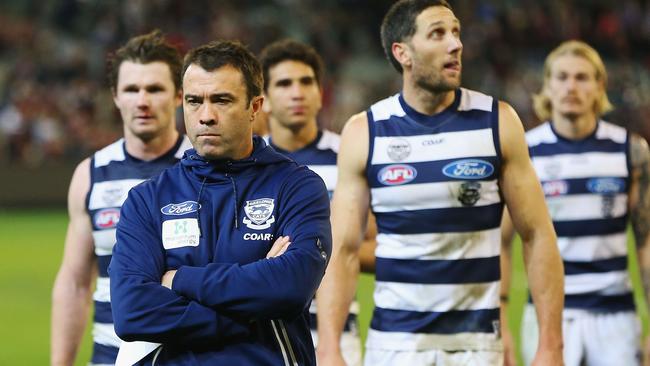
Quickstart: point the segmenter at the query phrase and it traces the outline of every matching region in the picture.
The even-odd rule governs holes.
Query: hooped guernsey
[[[205,364],[244,365],[315,365],[315,354],[309,331],[308,305],[322,279],[331,250],[331,237],[329,201],[325,185],[318,175],[276,152],[260,138],[254,136],[254,150],[250,157],[236,161],[206,161],[193,150],[188,150],[179,164],[133,189],[124,205],[117,231],[117,240],[109,270],[116,332],[124,340],[162,343],[162,347],[142,360],[140,364],[149,364],[154,360],[169,365]],[[282,256],[266,259],[266,254],[278,236],[290,236],[291,244]],[[162,275],[170,269],[177,269],[171,290],[160,285]]]

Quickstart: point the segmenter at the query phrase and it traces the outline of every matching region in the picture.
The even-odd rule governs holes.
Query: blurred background
[[[0,344],[0,364],[43,364],[47,362],[49,315],[49,291],[60,260],[66,223],[65,206],[67,188],[74,166],[87,156],[121,136],[121,120],[113,104],[106,76],[106,56],[131,37],[159,27],[182,51],[214,39],[240,39],[256,53],[271,41],[290,36],[313,45],[322,54],[327,70],[324,81],[324,106],[319,122],[325,127],[338,132],[349,116],[365,109],[373,102],[400,90],[400,78],[384,58],[379,39],[379,25],[392,0],[190,0],[1,0],[0,5],[0,295]],[[609,72],[608,94],[616,109],[605,118],[650,138],[650,4],[642,0],[460,0],[450,1],[462,25],[463,57],[463,85],[495,96],[513,104],[528,129],[538,123],[532,111],[531,94],[540,88],[545,55],[562,41],[573,38],[587,41],[602,54]],[[4,342],[18,342],[22,336],[27,344],[36,340],[38,352],[21,352]],[[21,313],[27,313],[30,320],[21,319]]]

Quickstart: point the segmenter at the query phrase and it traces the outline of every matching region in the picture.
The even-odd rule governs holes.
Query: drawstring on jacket
[[[235,228],[237,229],[239,228],[238,223],[238,208],[239,204],[238,203],[238,199],[235,181],[233,177],[232,176],[228,174],[227,176],[229,177],[232,185],[234,196],[234,208],[235,224]]]
[[[199,236],[201,239],[202,235],[200,220],[201,198],[201,197],[204,186],[207,179],[207,176],[205,176],[202,181],[199,191],[197,199],[198,208],[197,211],[197,223],[199,231]]]

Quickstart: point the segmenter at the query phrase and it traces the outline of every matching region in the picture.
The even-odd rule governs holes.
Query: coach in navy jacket
[[[277,153],[257,137],[253,138],[251,123],[262,104],[260,66],[250,52],[236,42],[215,42],[190,51],[184,64],[183,97],[186,129],[195,149],[188,150],[180,163],[132,190],[122,208],[121,218],[117,228],[117,241],[110,266],[111,294],[116,334],[125,340],[162,343],[161,347],[141,360],[139,364],[187,365],[315,365],[314,351],[309,331],[307,307],[323,276],[331,249],[328,196],[324,183],[316,174]],[[281,255],[268,253],[278,237],[289,237],[291,243]]]

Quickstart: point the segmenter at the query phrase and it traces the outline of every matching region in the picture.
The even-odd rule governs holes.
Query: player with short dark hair
[[[121,341],[114,333],[107,271],[115,239],[115,228],[120,219],[120,208],[131,188],[179,161],[184,151],[192,146],[184,136],[180,136],[175,127],[175,113],[181,102],[179,75],[181,58],[177,50],[165,40],[159,30],[132,38],[109,59],[109,78],[115,104],[119,110],[123,121],[124,137],[97,152],[77,166],[71,181],[68,196],[68,208],[70,219],[66,236],[63,260],[53,288],[51,343],[51,365],[73,365],[90,310],[90,301],[94,299],[93,348],[91,364],[100,365],[114,364]],[[96,277],[96,289],[93,295],[91,287]]]
[[[317,297],[319,314],[319,365],[343,365],[338,344],[349,304],[354,294],[358,272],[359,231],[370,205],[377,221],[375,307],[366,344],[365,365],[498,365],[503,363],[502,344],[500,336],[500,224],[504,203],[514,214],[516,227],[522,232],[528,276],[542,326],[536,362],[541,365],[562,365],[561,321],[563,272],[550,219],[546,211],[542,192],[527,154],[522,123],[512,108],[490,96],[460,87],[462,45],[460,23],[446,1],[400,0],[391,7],[382,24],[382,41],[389,60],[402,73],[402,92],[371,105],[368,111],[353,116],[343,129],[338,163],[339,177],[332,205],[333,257]]]

